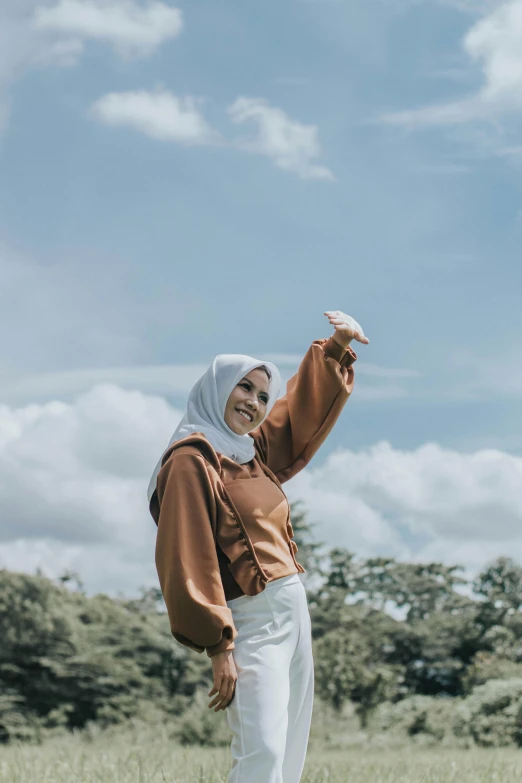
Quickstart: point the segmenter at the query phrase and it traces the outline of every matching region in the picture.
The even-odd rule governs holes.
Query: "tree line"
[[[507,557],[497,558],[470,581],[461,567],[434,563],[405,563],[387,557],[361,558],[344,548],[328,548],[316,540],[301,503],[292,504],[292,525],[299,550],[298,558],[307,571],[305,581],[312,623],[317,696],[340,713],[348,702],[353,704],[363,728],[377,718],[384,729],[401,723],[409,735],[429,730],[431,716],[442,714],[431,734],[444,733],[449,705],[461,705],[461,732],[473,734],[472,708],[497,717],[501,730],[485,727],[480,744],[503,744],[497,736],[509,737],[509,742],[522,745],[522,567]],[[88,596],[74,573],[53,581],[40,574],[30,575],[0,569],[0,742],[38,739],[53,731],[79,729],[92,724],[102,727],[124,722],[135,716],[182,719],[211,679],[210,660],[174,642],[159,590],[147,589],[136,599]]]

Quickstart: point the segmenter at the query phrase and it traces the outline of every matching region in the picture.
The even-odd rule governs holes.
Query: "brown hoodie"
[[[313,341],[297,372],[288,382],[285,396],[278,400],[263,423],[250,433],[255,442],[255,459],[242,465],[216,452],[202,433],[196,433],[174,443],[165,453],[149,510],[158,528],[155,559],[161,587],[170,619],[171,631],[176,640],[200,653],[206,649],[208,657],[233,648],[237,633],[227,601],[242,595],[256,595],[264,589],[267,582],[293,573],[306,572],[295,558],[297,549],[289,516],[289,504],[281,486],[306,466],[329,434],[353,388],[354,376],[352,365],[357,357],[351,348],[345,350],[332,338]]]

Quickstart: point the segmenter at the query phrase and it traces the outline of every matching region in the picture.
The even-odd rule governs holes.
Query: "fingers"
[[[215,682],[213,687],[209,693],[209,696],[216,694],[207,707],[211,708],[220,702],[222,697],[220,692],[221,686],[221,682],[218,686]]]
[[[363,344],[369,344],[369,339],[365,336],[361,325],[352,317],[340,311],[336,310],[337,311],[325,311],[323,315],[327,316],[331,324],[339,331],[344,331]]]
[[[341,321],[342,320],[340,314],[333,312],[327,313],[329,312],[325,313],[331,322],[332,321],[337,320]]]
[[[230,680],[224,682],[222,686],[220,694],[221,696],[221,701],[215,709],[215,712],[226,709],[226,708],[232,699],[234,695],[235,687],[235,680],[231,678]]]
[[[236,681],[235,680],[231,680],[229,684],[229,685],[226,698],[226,702],[224,705],[223,709],[225,709],[232,700],[235,692]]]
[[[208,706],[209,709],[214,708],[215,712],[226,709],[226,708],[232,699],[235,691],[236,677],[232,675],[223,676],[219,686],[215,683],[208,695],[216,694]]]
[[[354,339],[364,344],[369,344],[369,339],[365,336],[358,333],[354,333]]]

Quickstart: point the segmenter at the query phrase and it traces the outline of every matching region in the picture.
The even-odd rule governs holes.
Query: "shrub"
[[[463,681],[464,686],[466,693],[470,693],[478,686],[492,680],[509,680],[522,678],[522,663],[487,652],[480,652],[475,657],[472,664],[469,666]]]
[[[5,744],[14,740],[34,740],[38,739],[38,722],[36,716],[29,714],[25,707],[23,698],[12,692],[7,691],[0,694],[0,743]]]
[[[475,688],[469,697],[464,700],[456,712],[453,724],[456,736],[464,737],[469,736],[479,745],[485,747],[500,747],[512,745],[522,746],[522,678],[506,680],[491,680]]]
[[[15,573],[0,569],[0,744],[14,740],[39,739],[43,733],[56,733],[82,728],[93,722],[104,728],[127,721],[142,713],[144,704],[151,703],[169,715],[181,712],[201,682],[208,682],[210,665],[206,656],[194,656],[173,641],[167,617],[137,601],[126,602],[101,595],[89,597],[80,592],[72,592],[42,576]]]
[[[208,692],[202,689],[198,689],[191,704],[183,714],[176,720],[173,734],[175,739],[183,745],[197,745],[215,747],[230,745],[232,735],[228,725],[226,710],[216,712],[208,707],[211,697],[208,696]]]
[[[451,725],[454,712],[456,699],[415,695],[402,700],[394,704],[386,703],[379,706],[372,724],[372,728],[378,731],[392,731],[425,742],[436,743],[451,739]]]

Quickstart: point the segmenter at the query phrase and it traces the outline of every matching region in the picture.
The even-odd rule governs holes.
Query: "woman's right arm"
[[[157,485],[159,512],[155,559],[161,588],[168,612],[172,634],[177,641],[201,653],[206,649],[208,657],[234,649],[234,639],[237,635],[231,612],[226,603],[215,544],[216,507],[212,485],[204,458],[196,455],[174,453],[163,466],[158,476]]]

